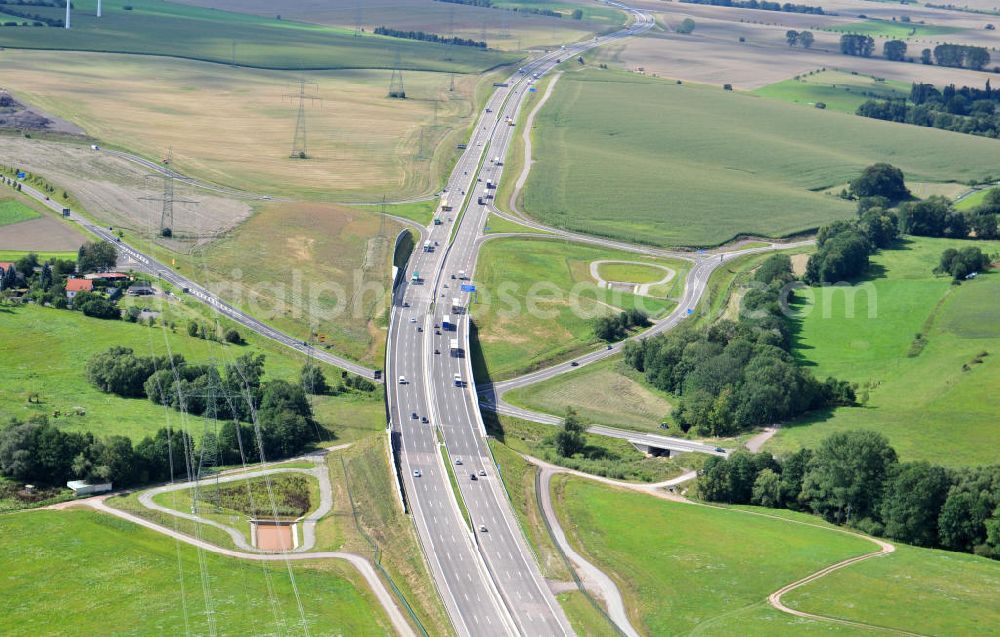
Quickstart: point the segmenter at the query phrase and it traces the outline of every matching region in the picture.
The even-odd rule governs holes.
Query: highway
[[[311,357],[369,379],[374,379],[375,371],[347,359],[316,348],[275,329],[230,305],[213,294],[207,289],[118,238],[112,228],[97,225],[72,210],[67,218],[88,232],[116,246],[121,256],[129,259],[133,269],[143,272],[171,284],[178,294],[186,293],[237,323],[250,330]],[[62,214],[63,207],[29,185],[19,182],[21,186],[21,192],[37,200],[57,213]]]
[[[543,578],[519,526],[489,451],[472,375],[469,351],[468,293],[460,288],[474,269],[490,205],[477,203],[502,177],[503,168],[490,158],[505,158],[516,128],[507,121],[515,122],[534,75],[542,76],[560,61],[577,56],[585,50],[651,28],[652,20],[642,13],[630,10],[635,20],[632,26],[615,33],[572,45],[539,56],[498,86],[477,122],[471,139],[448,180],[444,196],[454,209],[442,213],[442,224],[429,226],[426,238],[432,250],[424,252],[419,245],[408,265],[405,280],[394,298],[387,351],[386,378],[391,428],[399,437],[400,464],[406,497],[436,586],[459,635],[573,635],[573,630]],[[465,522],[449,480],[447,463],[453,471],[473,528]]]

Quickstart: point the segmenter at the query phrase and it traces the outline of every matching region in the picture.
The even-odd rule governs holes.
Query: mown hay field
[[[121,147],[158,161],[172,148],[174,168],[200,179],[282,197],[293,195],[314,198],[369,201],[434,191],[451,154],[436,151],[469,123],[473,113],[472,96],[477,79],[471,76],[456,76],[454,92],[449,74],[408,72],[404,76],[407,100],[387,99],[391,70],[351,70],[298,73],[238,68],[183,60],[90,53],[61,53],[7,50],[4,83],[17,97],[75,124],[105,145]],[[296,125],[300,79],[306,80],[307,160],[290,158]]]

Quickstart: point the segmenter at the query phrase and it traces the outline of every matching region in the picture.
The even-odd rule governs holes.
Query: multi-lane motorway
[[[407,499],[437,587],[458,634],[568,635],[573,633],[566,617],[544,581],[511,508],[489,450],[468,359],[469,321],[466,311],[470,294],[461,287],[474,270],[482,233],[490,208],[477,200],[501,179],[503,168],[489,159],[506,156],[520,109],[533,81],[565,59],[577,56],[585,50],[650,28],[652,19],[632,10],[633,25],[616,33],[540,55],[501,84],[489,100],[447,184],[445,195],[453,207],[440,225],[430,226],[427,238],[433,251],[416,251],[408,266],[405,287],[395,296],[387,352],[386,377],[391,424],[400,437],[400,462]],[[449,480],[448,470],[453,470],[470,523],[464,520]]]

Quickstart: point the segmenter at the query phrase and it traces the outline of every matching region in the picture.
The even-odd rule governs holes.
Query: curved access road
[[[335,551],[291,553],[252,553],[223,548],[199,539],[187,535],[124,511],[109,506],[105,503],[106,495],[80,502],[96,510],[115,516],[203,550],[224,556],[247,560],[284,562],[308,560],[337,559],[347,561],[360,573],[390,620],[397,634],[407,637],[417,637],[415,632],[370,563],[362,556],[347,552]]]
[[[157,504],[153,499],[160,494],[189,489],[208,483],[227,483],[285,473],[294,473],[310,475],[316,478],[319,484],[320,496],[320,505],[301,520],[303,533],[302,544],[291,552],[309,552],[315,545],[316,538],[315,531],[316,523],[333,508],[332,486],[325,465],[320,465],[312,469],[290,468],[274,468],[207,478],[200,480],[171,483],[143,491],[137,499],[146,508],[181,518],[215,527],[228,534],[238,548],[245,551],[259,551],[246,542],[244,534],[232,527],[203,517],[193,513],[184,512]]]
[[[690,471],[673,479],[653,484],[630,483],[594,475],[553,465],[528,455],[521,454],[527,461],[538,467],[540,472],[540,498],[542,512],[553,531],[553,535],[560,549],[570,556],[584,574],[588,575],[595,571],[593,581],[597,586],[597,591],[607,602],[609,615],[623,633],[631,635],[632,626],[627,617],[620,621],[624,608],[617,585],[595,566],[577,553],[568,542],[552,505],[551,488],[551,477],[557,474],[566,474],[680,503],[713,508],[723,508],[745,514],[771,518],[794,524],[805,525],[854,536],[871,542],[878,546],[878,550],[849,558],[828,566],[784,586],[768,596],[769,605],[779,611],[801,618],[834,623],[910,637],[932,637],[925,634],[797,610],[782,603],[783,595],[837,571],[869,559],[885,556],[895,551],[895,546],[886,541],[847,529],[822,526],[808,522],[788,519],[761,512],[727,508],[692,500],[662,489],[675,486],[697,478],[696,472]]]

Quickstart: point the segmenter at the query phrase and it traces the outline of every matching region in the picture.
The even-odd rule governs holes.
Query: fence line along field
[[[294,70],[311,69],[392,68],[398,55],[402,68],[465,73],[479,72],[517,59],[516,55],[481,49],[386,37],[367,33],[355,35],[354,30],[282,20],[272,12],[266,18],[154,0],[107,0],[103,2],[103,18],[95,18],[96,0],[79,0],[73,3],[72,29],[5,27],[0,34],[0,44],[9,48],[96,51],[174,57],[259,68]],[[51,20],[63,20],[65,8],[55,6],[31,6],[31,13]]]
[[[899,125],[726,92],[720,88],[683,84],[610,70],[588,69],[565,75],[538,116],[533,166],[523,196],[522,210],[551,225],[630,241],[663,245],[715,245],[742,233],[780,236],[815,228],[829,221],[855,215],[852,203],[816,191],[848,182],[868,164],[889,160],[905,172],[908,180],[941,181],[979,179],[995,171],[996,141],[937,130]]]
[[[471,98],[476,80],[473,76],[456,76],[454,92],[449,74],[407,72],[404,77],[407,100],[387,99],[391,70],[350,70],[299,74],[239,68],[183,60],[87,53],[66,54],[7,50],[4,84],[22,99],[74,123],[105,144],[119,146],[158,161],[172,147],[175,169],[200,178],[248,190],[286,197],[290,194],[357,201],[429,192],[437,186],[442,160],[433,158],[449,132],[465,128],[473,115]],[[290,159],[297,114],[298,79],[307,80],[306,112],[308,160]]]
[[[624,16],[622,12],[593,3],[541,3],[536,1],[520,2],[493,2],[491,7],[420,0],[299,0],[281,8],[283,19],[340,27],[354,32],[359,27],[368,32],[379,26],[409,31],[420,31],[487,42],[490,49],[508,50],[557,45],[581,39],[593,33],[622,23]],[[274,3],[267,0],[177,0],[182,4],[246,13],[263,17],[274,17]],[[510,10],[519,7],[552,9],[560,13],[563,18]],[[571,19],[572,11],[579,7],[584,13],[582,20]]]

